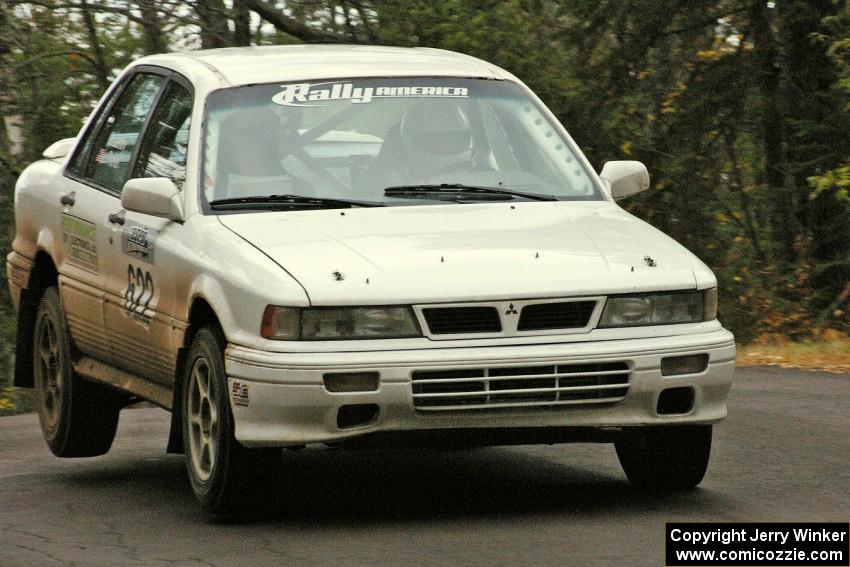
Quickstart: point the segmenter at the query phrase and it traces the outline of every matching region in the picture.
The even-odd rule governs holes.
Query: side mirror
[[[55,160],[63,158],[70,152],[76,142],[76,138],[66,138],[53,143],[48,148],[43,151],[42,156],[47,159]]]
[[[121,205],[126,210],[164,218],[177,222],[183,222],[184,215],[180,191],[171,179],[163,177],[155,177],[153,178],[136,178],[128,180],[123,187],[121,198]]]
[[[600,177],[609,184],[610,192],[614,200],[620,200],[624,198],[648,189],[650,185],[650,181],[649,174],[646,167],[642,162],[636,161],[609,161],[604,164]]]

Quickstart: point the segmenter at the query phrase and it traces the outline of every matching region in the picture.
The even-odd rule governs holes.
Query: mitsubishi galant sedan
[[[109,451],[121,408],[145,399],[172,412],[169,452],[184,452],[192,488],[203,507],[214,512],[230,508],[250,474],[276,465],[281,449],[314,444],[348,447],[613,442],[628,480],[642,487],[685,489],[701,482],[709,459],[713,424],[724,418],[735,358],[733,336],[717,321],[717,280],[710,270],[681,245],[618,207],[617,201],[649,187],[647,168],[637,161],[608,161],[598,175],[556,118],[517,77],[485,61],[441,50],[341,46],[294,46],[213,50],[145,57],[129,66],[105,95],[76,138],[57,142],[21,174],[15,193],[16,237],[6,266],[19,324],[15,385],[36,388],[41,427],[51,451],[59,457],[89,457]]]

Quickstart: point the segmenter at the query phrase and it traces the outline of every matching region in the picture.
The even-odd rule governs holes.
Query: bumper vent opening
[[[661,372],[662,376],[680,375],[701,373],[707,368],[708,362],[708,354],[697,354],[691,355],[672,357],[666,357],[661,359]]]
[[[415,371],[412,375],[413,400],[415,409],[421,411],[445,411],[537,407],[598,403],[612,403],[623,399],[628,394],[630,373],[629,365],[624,362],[605,362],[601,363],[497,367],[491,368]]]
[[[694,389],[690,387],[680,387],[678,388],[671,388],[663,390],[659,396],[657,404],[657,413],[660,415],[685,414],[690,412],[693,406],[694,400]]]
[[[341,406],[338,411],[337,422],[337,427],[340,429],[350,428],[367,424],[373,421],[377,418],[379,411],[379,406],[376,404],[351,404]]]
[[[377,391],[379,386],[379,374],[376,372],[355,372],[351,373],[330,373],[322,375],[325,388],[330,392],[352,392]]]

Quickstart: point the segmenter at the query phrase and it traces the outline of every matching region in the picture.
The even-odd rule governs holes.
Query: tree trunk
[[[773,8],[769,8],[764,0],[753,0],[751,8],[751,21],[757,82],[761,97],[762,110],[760,120],[760,125],[764,156],[764,180],[770,194],[771,210],[770,226],[777,259],[787,266],[795,260],[795,239],[799,231],[793,209],[794,194],[786,180],[783,151],[784,135],[784,119],[780,106],[780,71],[777,60],[778,56],[775,36],[771,24]]]
[[[100,87],[105,91],[110,85],[109,75],[110,69],[104,58],[103,50],[97,35],[96,23],[91,11],[89,9],[88,0],[80,0],[80,7],[87,34],[88,39],[93,57],[93,70]]]
[[[242,0],[233,0],[234,40],[235,45],[240,46],[249,46],[251,43],[250,10],[247,4]]]
[[[350,7],[345,0],[341,0],[340,5],[343,11],[344,20],[346,31],[349,35],[353,43],[357,43],[357,32],[355,27],[352,22],[350,12]]]
[[[262,18],[274,26],[277,30],[309,43],[324,42],[334,43],[345,42],[345,37],[327,31],[309,26],[287,15],[266,0],[241,0]]]
[[[145,42],[145,49],[147,54],[161,53],[166,51],[166,46],[159,20],[159,15],[155,0],[135,0],[138,6],[142,15],[143,24],[142,25]]]
[[[228,11],[225,6],[223,0],[198,0],[195,4],[195,10],[199,20],[201,43],[202,49],[227,47],[230,42],[230,36],[227,19]]]

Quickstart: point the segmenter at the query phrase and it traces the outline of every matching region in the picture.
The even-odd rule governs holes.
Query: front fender
[[[258,344],[262,313],[267,305],[309,306],[309,298],[299,283],[283,269],[262,252],[214,219],[202,216],[204,226],[198,229],[199,241],[203,244],[194,259],[196,264],[191,282],[185,290],[185,299],[182,311],[186,321],[191,325],[190,316],[192,305],[199,298],[207,302],[214,311],[228,342],[248,346]]]

